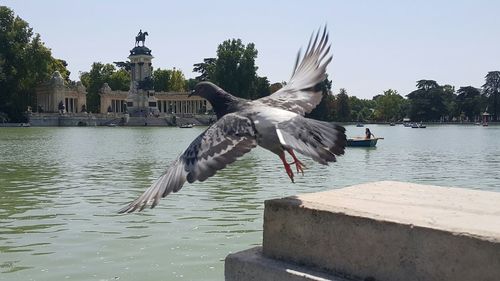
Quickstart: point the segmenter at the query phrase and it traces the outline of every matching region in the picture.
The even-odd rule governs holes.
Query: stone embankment
[[[371,280],[394,281],[398,280],[455,281],[464,280],[500,281],[500,192],[493,192],[384,181],[353,186],[341,189],[265,201],[263,246],[232,254],[226,258],[225,271],[226,280]]]

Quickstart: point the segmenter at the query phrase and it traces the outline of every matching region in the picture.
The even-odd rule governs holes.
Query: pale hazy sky
[[[16,14],[28,22],[35,32],[40,34],[47,47],[51,48],[54,57],[67,60],[73,81],[78,79],[79,71],[88,71],[93,62],[109,63],[126,60],[130,49],[134,46],[135,36],[140,29],[149,33],[145,43],[152,51],[154,68],[180,68],[188,79],[197,76],[192,71],[193,65],[208,57],[215,57],[217,45],[229,38],[240,38],[245,43],[254,42],[259,52],[257,62],[259,75],[268,77],[271,83],[289,80],[298,48],[306,47],[310,34],[323,24],[328,23],[334,58],[328,69],[335,93],[340,88],[347,88],[348,94],[364,98],[369,98],[389,88],[397,89],[403,96],[415,89],[415,82],[420,79],[432,79],[441,84],[450,84],[458,87],[471,85],[479,88],[484,82],[484,77],[488,71],[500,70],[500,1],[301,1],[151,1],[37,1],[33,0],[13,1],[0,0],[0,4],[12,8]]]

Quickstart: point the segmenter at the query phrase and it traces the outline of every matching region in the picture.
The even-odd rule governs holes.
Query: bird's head
[[[204,81],[197,84],[194,89],[189,95],[189,97],[194,96],[198,96],[208,100],[212,106],[218,118],[230,112],[229,106],[235,103],[238,99],[225,91],[216,85],[208,81]]]
[[[202,97],[208,100],[212,100],[214,99],[223,92],[221,88],[210,82],[206,81],[197,84],[194,89],[189,95],[189,97],[193,96],[197,96]]]

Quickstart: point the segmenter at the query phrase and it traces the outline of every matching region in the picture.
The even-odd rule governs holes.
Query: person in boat
[[[366,128],[365,131],[365,139],[369,139],[373,136],[374,139],[375,137],[371,132],[369,128]]]

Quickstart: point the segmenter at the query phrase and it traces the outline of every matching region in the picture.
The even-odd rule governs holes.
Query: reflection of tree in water
[[[33,210],[42,209],[43,205],[51,206],[53,202],[52,198],[58,198],[60,191],[55,186],[54,182],[58,179],[59,171],[56,167],[44,166],[24,165],[12,162],[8,163],[2,163],[2,167],[0,167],[0,192],[2,195],[0,198],[0,220],[8,220],[12,218],[19,219],[27,218],[32,219],[39,216],[30,213],[29,216],[23,217],[18,216]],[[39,217],[47,217],[51,216],[43,212]]]
[[[0,220],[2,224],[0,235],[2,242],[0,250],[3,260],[0,264],[0,272],[5,273],[10,273],[21,270],[31,268],[21,262],[20,253],[26,251],[28,255],[32,255],[34,251],[42,249],[46,242],[35,243],[34,235],[43,235],[43,233],[53,233],[58,231],[63,227],[64,223],[58,223],[54,220],[58,214],[51,212],[47,212],[45,206],[53,206],[54,202],[60,195],[60,190],[55,182],[59,180],[59,173],[58,169],[50,166],[40,165],[26,165],[13,162],[2,162],[0,168],[0,192],[2,195],[0,198]]]

